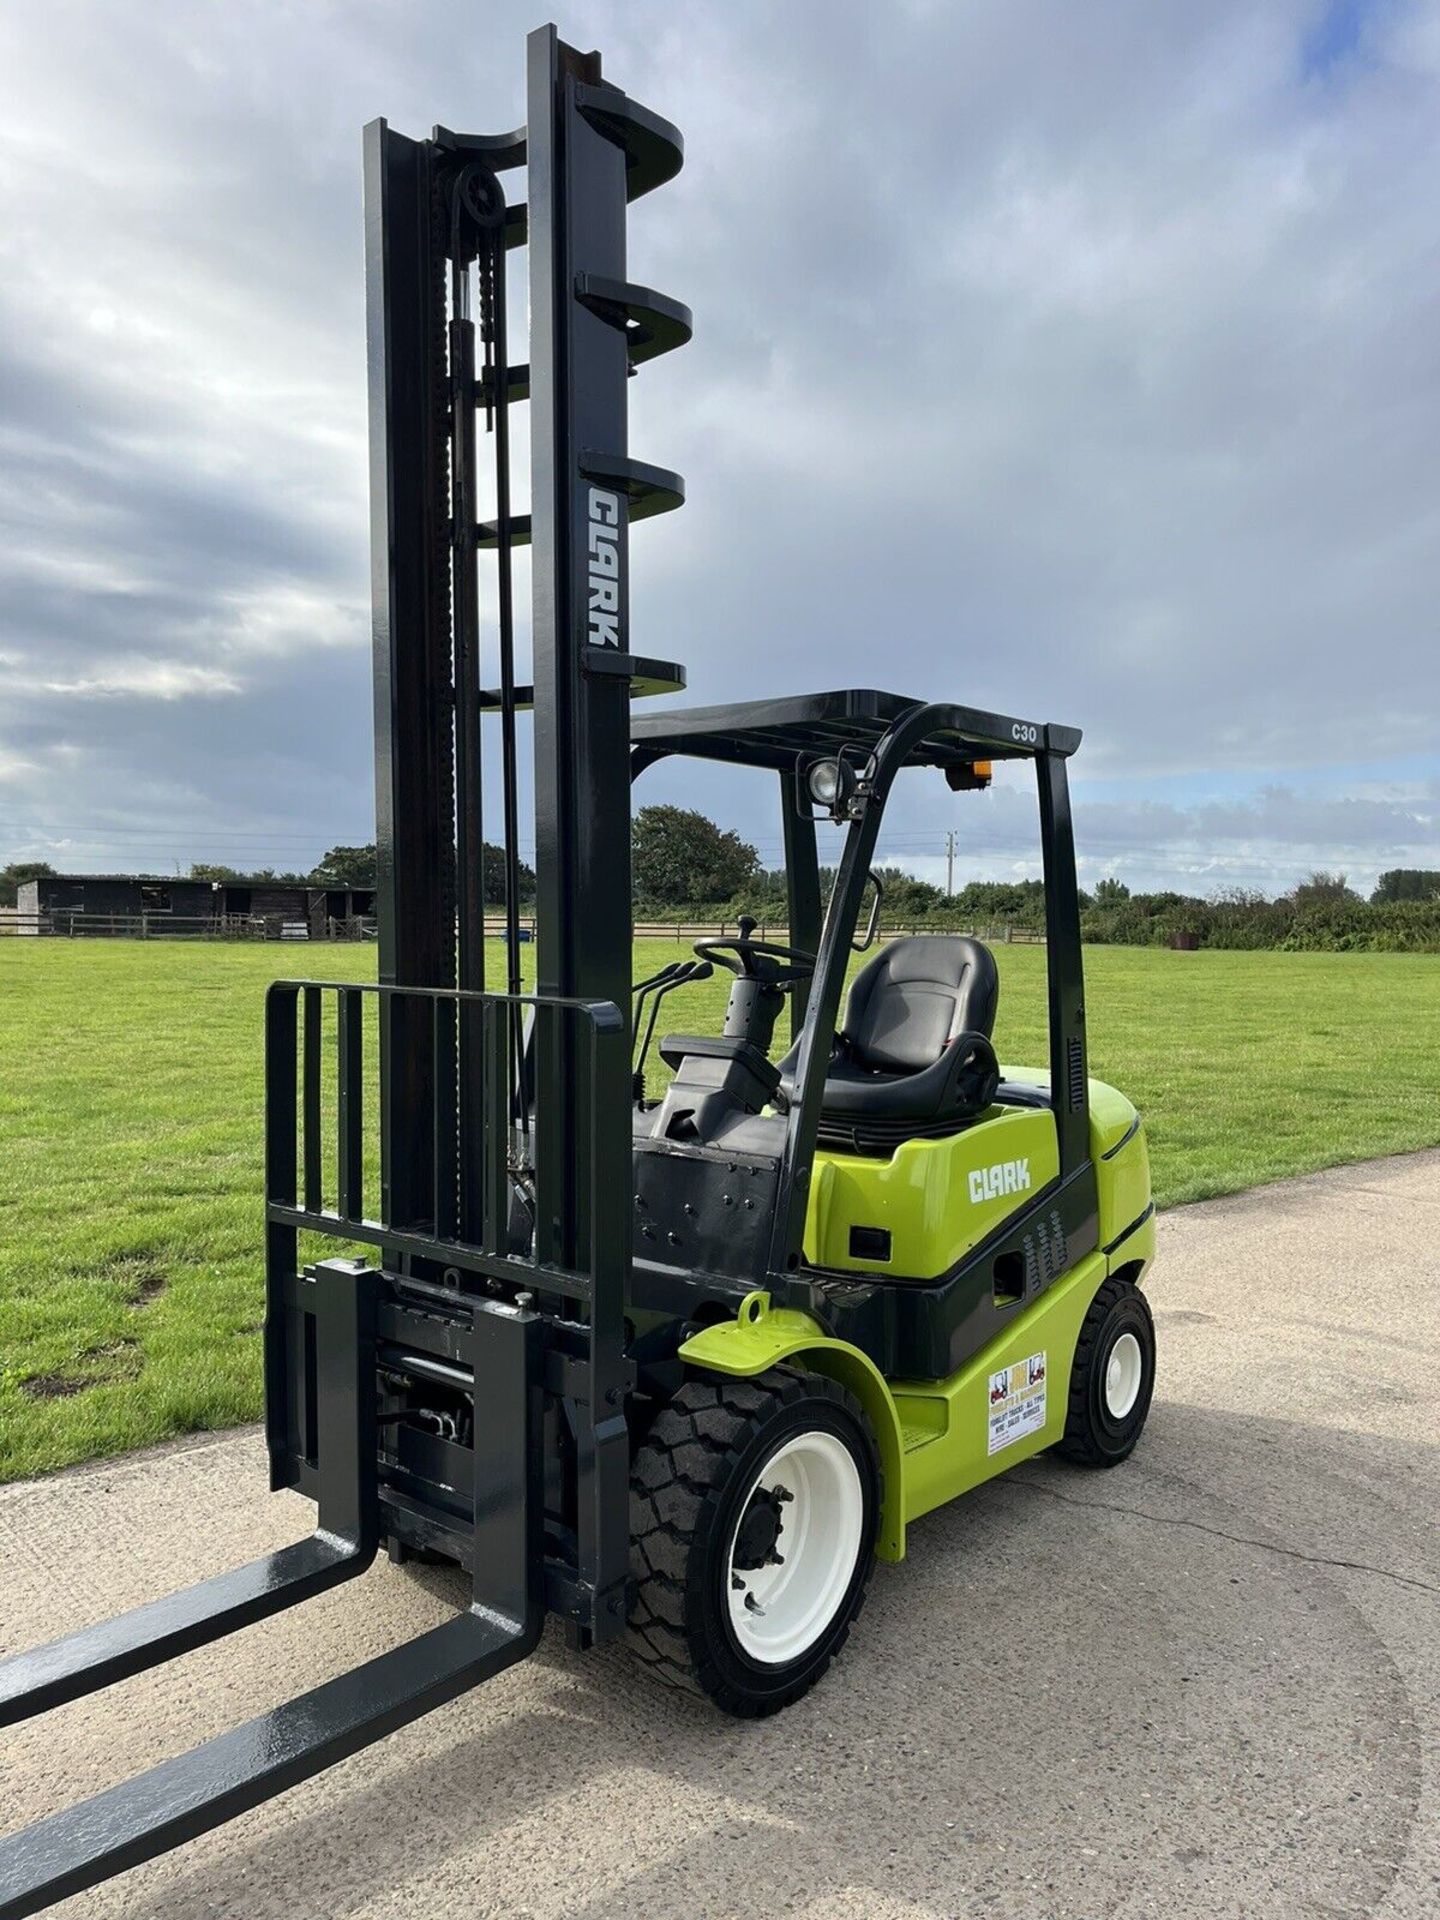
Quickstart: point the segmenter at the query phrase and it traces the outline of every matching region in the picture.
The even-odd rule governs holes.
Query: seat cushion
[[[852,984],[842,1029],[847,1052],[857,1064],[877,1072],[916,1073],[934,1066],[952,1040],[965,1031],[991,1037],[998,1001],[998,974],[992,954],[980,942],[958,935],[920,935],[896,940],[881,950]]]
[[[955,935],[925,935],[896,940],[876,955],[855,980],[827,1073],[822,1104],[822,1136],[838,1132],[857,1144],[953,1130],[992,1104],[998,1073],[990,1038],[998,1003],[998,975],[992,954],[978,941]],[[793,1098],[796,1048],[779,1063],[783,1093]]]

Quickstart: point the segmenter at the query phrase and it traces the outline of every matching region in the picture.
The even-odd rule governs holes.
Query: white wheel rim
[[[1140,1345],[1134,1333],[1124,1332],[1114,1343],[1106,1364],[1104,1394],[1107,1411],[1114,1420],[1122,1420],[1131,1412],[1139,1395],[1143,1371],[1143,1358]]]
[[[726,1554],[725,1577],[730,1624],[741,1650],[758,1664],[781,1665],[803,1655],[829,1627],[850,1585],[861,1549],[864,1523],[864,1496],[860,1473],[851,1452],[836,1435],[814,1429],[789,1440],[770,1457],[746,1491]],[[735,1564],[740,1527],[753,1498],[760,1491],[779,1495],[780,1530],[774,1548],[780,1563],[739,1569]]]

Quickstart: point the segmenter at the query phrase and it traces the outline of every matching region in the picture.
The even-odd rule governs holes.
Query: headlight
[[[826,760],[812,766],[808,774],[808,786],[810,794],[815,803],[827,811],[833,811],[841,797],[844,785],[840,761]]]

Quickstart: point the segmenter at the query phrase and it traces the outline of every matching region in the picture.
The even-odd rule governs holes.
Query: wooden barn
[[[160,876],[102,875],[50,875],[22,882],[16,891],[19,922],[24,931],[99,934],[139,931],[150,918],[178,926],[193,923],[197,932],[219,912],[212,882]]]
[[[209,881],[158,875],[50,875],[22,883],[18,889],[14,932],[79,937],[225,936],[299,939],[368,937],[374,930],[374,889],[332,888],[268,881]]]

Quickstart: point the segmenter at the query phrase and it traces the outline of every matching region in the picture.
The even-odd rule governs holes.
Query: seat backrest
[[[889,943],[867,964],[851,986],[842,1033],[856,1064],[874,1071],[917,1072],[935,1064],[955,1036],[970,1030],[991,1037],[998,1003],[999,982],[994,957],[982,943],[962,935],[909,936]]]

